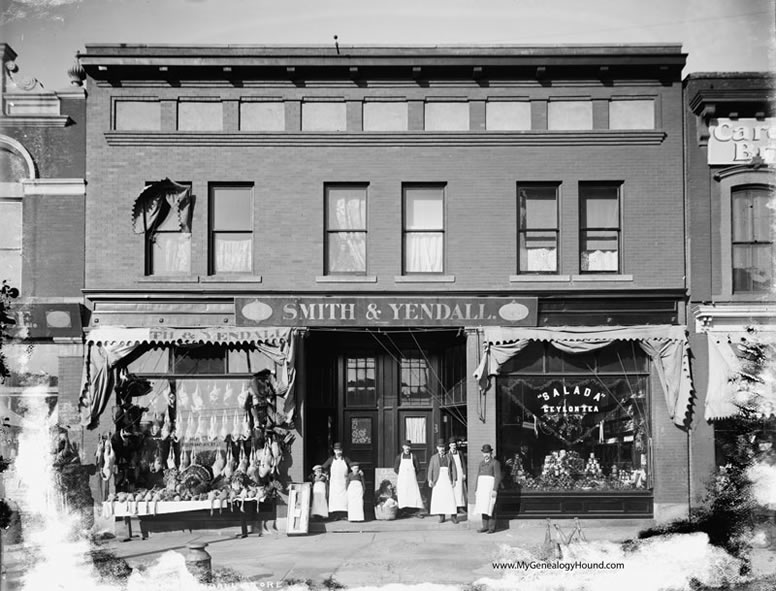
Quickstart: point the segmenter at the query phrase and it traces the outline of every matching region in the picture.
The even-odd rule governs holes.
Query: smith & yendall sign
[[[437,297],[348,297],[328,296],[293,297],[267,296],[248,298],[235,298],[235,318],[237,326],[327,326],[332,327],[343,326],[537,326],[537,298]]]
[[[768,164],[776,163],[776,118],[766,118],[762,119],[746,118],[735,119],[719,118],[713,121],[709,128],[708,155],[708,165],[745,164],[758,157]]]

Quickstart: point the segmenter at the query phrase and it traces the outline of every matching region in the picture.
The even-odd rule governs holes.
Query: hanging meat
[[[185,449],[181,451],[180,464],[180,469],[181,471],[188,467],[191,463],[190,452]]]
[[[196,430],[194,434],[194,438],[200,439],[204,439],[207,435],[207,429],[205,425],[204,415],[199,412],[197,421]]]
[[[216,458],[212,467],[213,477],[214,479],[219,477],[222,473],[225,467],[226,463],[224,453],[222,449],[218,449],[216,453]]]
[[[103,465],[102,476],[103,480],[109,480],[113,474],[116,458],[110,437],[109,435],[105,442],[104,460]]]
[[[176,468],[175,456],[174,445],[171,443],[169,447],[169,451],[167,461],[167,468],[171,470]]]
[[[218,437],[223,440],[227,440],[226,439],[229,433],[228,430],[228,420],[226,410],[224,410],[222,414],[221,423],[221,428],[218,434]]]
[[[197,424],[196,426],[194,419],[193,414],[194,413],[190,412],[186,430],[185,434],[185,438],[190,441],[194,439],[196,435],[196,430]]]
[[[230,480],[234,472],[234,462],[232,448],[232,444],[228,442],[227,447],[226,460],[224,468],[222,473],[226,481]]]
[[[198,382],[192,396],[192,410],[197,411],[201,411],[204,407],[204,401],[202,395],[200,391],[200,386]]]
[[[227,382],[225,389],[224,396],[224,406],[231,406],[230,400],[234,395],[234,391],[231,382]]]
[[[213,382],[212,387],[208,394],[208,397],[211,407],[215,407],[218,405],[218,401],[220,394],[218,387],[217,382]]]
[[[240,438],[246,440],[250,439],[251,435],[251,429],[249,415],[247,411],[244,414]]]
[[[245,403],[249,393],[248,392],[245,382],[243,382],[237,400],[239,408],[244,408]]]
[[[242,428],[240,423],[239,416],[237,411],[235,411],[233,418],[232,426],[231,431],[231,435],[232,441],[236,441],[241,437]]]
[[[255,481],[259,479],[257,478],[258,464],[257,457],[254,448],[251,451],[249,462],[249,466],[246,473],[248,477]]]
[[[212,441],[217,439],[218,437],[217,419],[215,414],[212,414],[210,421],[210,425],[207,434],[208,439]]]
[[[178,407],[183,408],[189,408],[190,396],[183,383],[184,382],[180,382],[180,386],[177,391],[177,401]]]

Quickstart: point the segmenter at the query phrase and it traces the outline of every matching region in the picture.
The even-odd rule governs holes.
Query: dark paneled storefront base
[[[653,496],[651,492],[625,494],[621,493],[551,492],[535,492],[501,491],[498,498],[497,514],[501,518],[543,518],[552,516],[565,517],[596,518],[628,517],[649,518],[653,517]]]

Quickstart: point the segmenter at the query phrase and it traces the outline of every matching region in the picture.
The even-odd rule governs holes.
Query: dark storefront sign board
[[[16,323],[6,327],[6,333],[13,338],[36,339],[78,337],[82,337],[82,324],[81,305],[73,303],[47,304],[11,304],[10,315]]]
[[[398,326],[537,326],[538,298],[480,297],[375,297],[303,296],[297,297],[265,296],[267,297],[235,298],[235,318],[237,326],[281,326],[302,327],[379,326],[383,327]]]

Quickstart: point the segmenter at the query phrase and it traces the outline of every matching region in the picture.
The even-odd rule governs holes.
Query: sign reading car
[[[768,164],[776,163],[776,118],[767,118],[760,120],[749,118],[732,119],[726,118],[719,118],[712,121],[709,130],[710,134],[708,144],[708,165],[740,164],[747,163],[758,157]]]
[[[298,297],[267,296],[263,297],[235,298],[235,317],[237,326],[488,326],[537,326],[537,298],[465,297],[374,297],[302,296]]]

